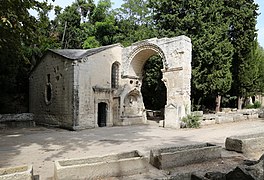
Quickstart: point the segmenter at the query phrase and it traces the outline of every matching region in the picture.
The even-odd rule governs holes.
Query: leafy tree
[[[116,41],[121,42],[124,46],[128,46],[135,42],[154,37],[156,36],[155,29],[154,31],[150,10],[147,6],[147,0],[125,0],[121,7],[122,8],[117,9],[116,13],[115,15],[117,20],[118,30],[119,30],[116,35]]]
[[[20,79],[26,75],[18,73],[23,72],[24,67],[28,67],[29,61],[23,51],[24,47],[28,46],[36,42],[35,26],[36,18],[30,15],[28,11],[30,8],[34,8],[36,6],[36,2],[32,0],[20,0],[6,1],[0,0],[0,15],[1,13],[0,20],[0,64],[1,62],[0,71],[0,112],[5,113],[12,111],[21,111],[17,108],[10,104],[16,101],[26,101],[25,96],[17,95],[19,93],[23,93],[24,87],[26,84]],[[8,111],[8,107],[10,107]]]
[[[220,99],[223,94],[231,89],[232,76],[230,71],[233,52],[232,44],[228,40],[227,31],[228,33],[228,20],[224,18],[225,14],[224,0],[207,1],[189,0],[191,1],[179,0],[174,1],[166,0],[162,1],[150,0],[150,5],[153,9],[153,14],[155,25],[159,30],[159,35],[171,37],[183,34],[191,37],[193,45],[193,60],[192,64],[193,68],[192,89],[194,97],[198,95],[207,96],[215,96],[217,103],[216,110],[218,111],[220,107]]]
[[[257,63],[256,67],[257,65],[258,71],[257,76],[257,80],[255,82],[255,94],[259,93],[263,94],[264,92],[264,72],[263,74],[264,70],[264,50],[258,43],[257,46],[255,53],[255,58]]]
[[[254,90],[254,77],[256,74],[256,64],[255,59],[252,52],[255,51],[256,46],[254,45],[254,41],[256,37],[256,28],[255,30],[256,25],[257,13],[258,5],[252,0],[232,0],[228,1],[225,1],[225,6],[228,7],[228,13],[225,15],[230,19],[229,32],[230,40],[234,48],[234,52],[232,66],[232,72],[234,83],[233,81],[233,86],[232,90],[234,95],[238,96],[238,108],[240,109],[242,106],[242,102],[241,100],[251,94]]]

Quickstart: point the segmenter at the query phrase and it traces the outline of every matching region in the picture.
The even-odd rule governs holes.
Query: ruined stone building
[[[145,63],[148,58],[156,54],[162,57],[163,65],[163,80],[167,89],[167,104],[165,107],[165,116],[164,127],[170,127],[179,128],[181,118],[190,112],[191,105],[190,98],[191,62],[191,41],[186,35],[173,38],[165,38],[159,39],[155,38],[136,43],[131,46],[125,48],[118,44],[111,45],[87,50],[81,49],[71,49],[49,50],[32,72],[29,79],[30,99],[30,112],[34,114],[35,119],[37,123],[42,124],[56,125],[64,128],[76,130],[79,129],[118,125],[128,125],[146,123],[146,113],[141,93],[142,75],[142,70]]]

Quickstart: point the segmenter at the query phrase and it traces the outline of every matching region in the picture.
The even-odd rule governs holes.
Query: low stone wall
[[[115,177],[131,175],[136,174],[143,173],[148,171],[148,163],[146,158],[140,155],[138,151],[134,151],[130,152],[122,153],[119,154],[109,155],[98,157],[91,157],[83,159],[72,159],[55,161],[55,166],[54,177],[56,180],[81,179],[98,179],[110,177]]]
[[[256,109],[244,109],[240,110],[234,109],[226,108],[221,112],[220,112],[213,114],[204,114],[198,113],[201,123],[202,126],[206,125],[215,124],[229,123],[232,122],[242,121],[254,119],[260,118],[259,117],[260,110]]]
[[[33,169],[32,165],[28,165],[30,166],[20,166],[16,167],[2,168],[0,170],[0,180],[33,180]]]
[[[225,147],[227,150],[239,152],[244,154],[247,156],[249,156],[253,154],[262,154],[264,150],[264,133],[260,133],[256,134],[253,134],[241,136],[237,136],[227,137],[225,143]]]
[[[221,148],[222,147],[207,143],[202,144],[190,145],[185,146],[167,147],[169,148],[154,149],[150,151],[150,164],[159,169],[165,169],[172,168],[178,166],[182,166],[190,164],[202,162],[213,159],[220,158],[221,156]]]
[[[35,126],[34,115],[31,113],[23,113],[21,114],[0,114],[0,129],[11,128],[29,127],[33,127]]]

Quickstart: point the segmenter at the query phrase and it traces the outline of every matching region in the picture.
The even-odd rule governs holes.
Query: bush
[[[244,107],[247,109],[256,109],[261,107],[261,103],[259,101],[255,101],[254,104],[249,104]]]
[[[198,128],[200,127],[200,123],[199,118],[198,116],[188,115],[187,116],[187,117],[182,118],[182,120],[186,125],[187,128]]]
[[[261,106],[261,103],[259,101],[255,101],[253,105],[255,109],[258,108],[262,107]]]

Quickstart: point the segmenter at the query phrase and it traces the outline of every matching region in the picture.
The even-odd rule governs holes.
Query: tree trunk
[[[221,96],[219,95],[216,96],[216,102],[215,100],[216,104],[216,108],[215,109],[216,113],[219,112],[220,112],[221,104]]]
[[[238,109],[242,109],[243,99],[241,96],[238,96]]]

